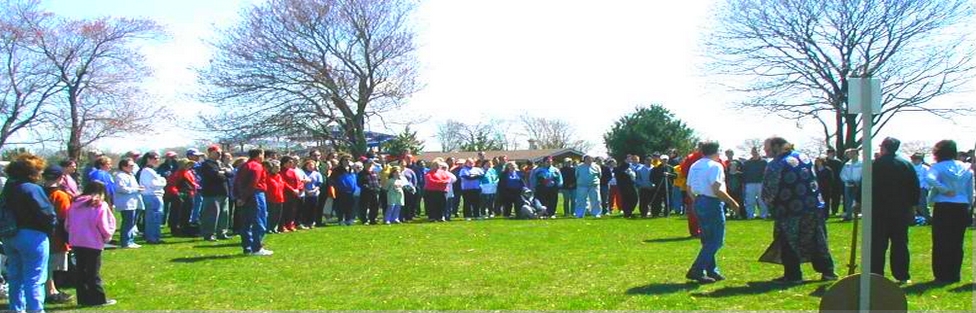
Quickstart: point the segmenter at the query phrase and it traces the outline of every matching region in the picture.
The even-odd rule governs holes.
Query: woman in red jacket
[[[424,189],[425,191],[424,202],[427,212],[429,221],[436,221],[440,222],[444,221],[444,216],[443,211],[446,205],[448,188],[451,181],[451,177],[447,172],[447,164],[440,160],[436,160],[431,163],[431,170],[424,176],[425,182]]]
[[[284,184],[284,195],[285,199],[282,210],[280,228],[280,232],[289,232],[297,230],[296,220],[299,208],[302,203],[302,193],[304,189],[304,183],[298,175],[296,167],[296,160],[292,157],[284,155],[281,159],[281,174]]]
[[[189,229],[189,217],[192,206],[192,200],[198,187],[195,177],[192,172],[195,162],[185,159],[179,160],[180,168],[167,178],[167,185],[165,188],[165,196],[169,197],[172,201],[171,211],[168,222],[172,236],[192,236],[195,234],[188,234],[183,232]]]
[[[265,177],[266,192],[268,212],[267,229],[268,233],[279,233],[278,229],[281,219],[283,206],[285,201],[284,188],[285,184],[280,171],[281,168],[279,160],[268,160],[264,162],[264,166],[268,173]]]

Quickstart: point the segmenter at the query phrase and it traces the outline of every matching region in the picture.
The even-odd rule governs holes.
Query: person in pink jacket
[[[75,252],[77,265],[77,301],[80,306],[104,306],[116,304],[116,300],[107,299],[100,279],[101,254],[105,244],[110,241],[116,229],[116,220],[106,200],[108,198],[105,185],[97,181],[93,181],[86,185],[81,195],[75,199],[68,212],[65,222],[65,227],[68,234],[69,243]]]

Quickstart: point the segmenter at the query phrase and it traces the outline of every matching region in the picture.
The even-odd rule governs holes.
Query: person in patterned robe
[[[766,169],[761,196],[768,207],[774,220],[774,240],[759,261],[782,264],[784,268],[784,275],[772,281],[783,283],[801,283],[802,279],[801,263],[812,262],[814,269],[822,274],[821,280],[836,280],[833,261],[829,250],[825,223],[826,213],[818,188],[817,181],[812,165],[812,160],[805,155],[791,150],[792,146],[784,138],[772,137],[765,141],[764,148],[768,157],[773,158]]]

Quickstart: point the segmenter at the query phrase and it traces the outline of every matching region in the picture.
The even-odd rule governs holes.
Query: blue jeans
[[[698,196],[694,202],[695,210],[702,230],[701,239],[702,247],[697,257],[692,266],[691,270],[697,274],[703,271],[709,274],[718,273],[718,269],[715,256],[724,243],[725,231],[725,216],[723,212],[724,203],[717,198],[702,196]]]
[[[200,220],[201,213],[203,204],[203,199],[201,194],[198,189],[192,200],[192,209],[191,214],[189,217],[189,222],[192,224],[198,224]]]
[[[7,275],[9,286],[9,311],[22,312],[26,310],[34,312],[43,312],[46,293],[45,286],[47,279],[49,257],[50,249],[48,235],[39,231],[27,229],[20,229],[14,237],[2,238],[5,244],[4,251],[7,257]]]
[[[151,195],[143,195],[143,199],[145,206],[145,224],[144,237],[146,241],[154,243],[160,241],[161,237],[161,230],[160,230],[163,219],[163,201],[161,196]]]
[[[135,243],[136,225],[136,218],[137,210],[125,210],[120,212],[122,219],[122,227],[120,231],[121,235],[121,246],[126,247]]]
[[[575,205],[575,216],[582,219],[585,215],[588,206],[592,216],[598,216],[602,214],[601,197],[599,186],[578,186],[575,195],[577,203]]]
[[[670,197],[671,207],[674,213],[680,214],[684,214],[683,199],[683,193],[681,189],[677,187],[672,186],[671,193]]]
[[[256,252],[262,249],[262,244],[263,238],[267,230],[267,206],[265,192],[257,191],[249,201],[244,206],[241,212],[244,217],[243,226],[241,232],[241,242],[244,253]]]
[[[855,186],[848,186],[844,185],[844,219],[851,219],[853,216],[853,202],[856,196],[859,196],[855,193],[859,192],[859,188]]]

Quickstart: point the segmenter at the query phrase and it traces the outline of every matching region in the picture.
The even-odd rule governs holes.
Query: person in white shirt
[[[145,189],[142,192],[142,196],[145,207],[145,224],[144,237],[147,243],[152,244],[157,244],[162,243],[160,228],[162,224],[163,214],[163,202],[164,188],[167,184],[166,178],[159,175],[155,169],[160,162],[158,153],[154,152],[147,152],[139,162],[143,164],[136,176],[140,186]]]
[[[122,248],[138,248],[142,246],[135,243],[136,227],[136,216],[137,210],[141,209],[142,203],[141,193],[143,189],[133,174],[132,170],[136,165],[134,161],[130,158],[123,158],[119,163],[115,179],[116,183],[116,192],[114,196],[114,204],[118,212],[119,210],[123,220],[123,226],[121,230],[121,244]]]
[[[600,188],[600,181],[602,173],[601,167],[593,161],[593,157],[589,155],[585,155],[582,162],[576,168],[576,198],[577,202],[574,213],[577,218],[584,218],[588,206],[591,215],[598,218],[602,216],[602,212]]]
[[[860,191],[862,170],[862,164],[860,160],[859,151],[856,149],[849,149],[844,153],[848,159],[840,173],[840,178],[844,185],[844,221],[850,221],[853,217],[853,212],[854,200]]]
[[[701,237],[702,247],[695,261],[687,273],[686,278],[702,283],[710,283],[726,279],[719,273],[715,255],[724,243],[725,231],[725,218],[723,207],[726,202],[735,210],[739,210],[739,204],[728,194],[725,183],[725,171],[720,159],[718,142],[704,142],[700,147],[703,157],[690,167],[687,182],[691,195],[695,198],[694,209],[698,217],[702,232]]]

